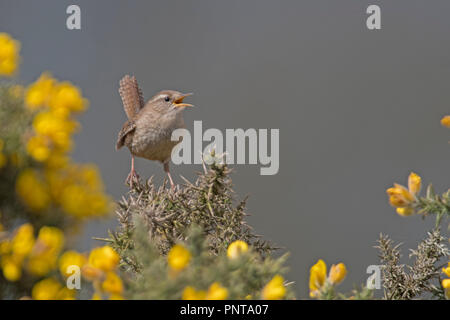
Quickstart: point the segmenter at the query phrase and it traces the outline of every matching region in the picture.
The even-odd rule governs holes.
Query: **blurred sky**
[[[117,90],[120,78],[127,73],[136,75],[147,99],[162,88],[196,93],[190,100],[197,107],[185,113],[187,127],[192,128],[193,120],[203,120],[203,128],[280,128],[280,172],[274,176],[260,176],[258,166],[236,166],[233,179],[238,195],[249,195],[250,223],[258,233],[291,252],[289,279],[295,281],[298,298],[306,298],[309,268],[321,257],[329,264],[344,261],[350,271],[341,289],[347,291],[365,281],[367,265],[378,263],[375,242],[381,231],[404,243],[404,249],[414,246],[434,224],[433,219],[400,218],[388,204],[385,189],[395,182],[405,183],[411,169],[420,174],[426,184],[432,181],[437,191],[442,192],[449,186],[450,132],[439,125],[440,117],[450,112],[450,43],[448,39],[450,2],[446,0],[425,1],[415,0],[381,1],[322,0],[290,1],[249,0],[157,1],[46,1],[0,0],[0,31],[6,31],[22,43],[20,80],[30,84],[46,69],[58,78],[71,81],[82,88],[84,94],[90,101],[90,108],[80,119],[83,129],[77,136],[74,157],[79,162],[94,162],[100,167],[109,193],[118,198],[128,190],[123,183],[129,171],[130,156],[126,148],[117,153],[114,148],[117,134],[126,118]],[[116,226],[115,219],[90,223],[78,247],[85,249],[97,244],[91,237],[106,235],[106,230]],[[382,30],[369,32],[365,25],[368,4],[379,4],[382,11]],[[78,3],[82,12],[82,31],[66,30],[66,7]],[[162,165],[144,160],[137,160],[137,170],[144,177],[155,175],[159,184],[164,177]],[[179,173],[193,180],[200,165],[171,166],[176,181],[180,182]]]

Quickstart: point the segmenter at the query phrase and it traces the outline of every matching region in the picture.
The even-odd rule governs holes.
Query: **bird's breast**
[[[171,141],[171,138],[173,131],[179,128],[184,128],[184,122],[180,119],[176,117],[172,119],[170,117],[169,119],[161,117],[152,121],[143,121],[146,119],[139,119],[142,121],[137,121],[132,143],[131,148],[131,152],[136,156],[152,160],[164,162],[170,158],[173,147],[180,142],[178,141]]]

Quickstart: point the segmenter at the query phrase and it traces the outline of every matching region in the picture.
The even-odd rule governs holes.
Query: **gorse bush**
[[[126,297],[141,299],[262,299],[270,299],[293,298],[291,286],[287,286],[282,275],[287,270],[283,265],[287,256],[276,259],[271,258],[272,246],[255,235],[245,221],[245,200],[235,204],[230,176],[230,170],[226,164],[215,162],[209,166],[205,166],[195,183],[185,180],[185,185],[172,189],[164,185],[158,188],[150,180],[144,184],[140,182],[134,184],[128,196],[119,203],[117,212],[121,226],[116,232],[111,234],[111,244],[121,256],[124,270],[128,271]]]
[[[88,102],[79,88],[67,81],[60,81],[45,72],[29,86],[23,86],[10,79],[0,81],[0,299],[79,299],[294,299],[293,283],[285,280],[287,253],[275,258],[275,246],[256,234],[247,223],[246,198],[239,199],[233,190],[230,168],[216,154],[206,155],[213,160],[211,165],[205,165],[194,182],[185,179],[182,185],[171,188],[166,185],[156,186],[151,178],[145,182],[139,181],[115,204],[106,193],[99,171],[94,164],[80,164],[72,161],[73,136],[82,128],[76,117],[88,108]],[[411,265],[400,264],[401,250],[389,237],[382,235],[377,244],[383,275],[384,299],[414,299],[421,298],[450,299],[450,271],[448,240],[443,227],[450,213],[450,190],[438,195],[430,184],[422,197],[422,178],[411,172],[407,187],[397,184],[387,190],[390,203],[402,217],[435,215],[436,225],[410,254]],[[324,260],[320,259],[309,270],[309,297],[316,299],[373,299],[373,290],[362,286],[347,294],[338,292],[339,285],[344,281],[348,271],[342,261],[328,267]],[[118,228],[110,232],[103,245],[84,253],[71,249],[74,238],[87,221],[108,216],[115,211],[119,224]],[[6,33],[0,33],[0,76],[11,77],[18,73],[20,44]],[[450,127],[450,115],[441,119],[442,126]]]
[[[426,294],[430,294],[432,298],[441,299],[450,298],[450,290],[449,281],[440,279],[443,274],[450,276],[450,268],[442,268],[442,264],[447,262],[450,252],[447,246],[449,239],[441,234],[440,222],[450,216],[450,189],[441,195],[436,194],[431,184],[427,188],[425,197],[419,197],[422,186],[422,178],[415,173],[411,173],[408,178],[408,188],[395,183],[393,187],[387,189],[390,204],[395,207],[398,214],[402,216],[419,215],[423,216],[434,215],[436,219],[436,227],[429,232],[427,237],[418,245],[417,249],[411,250],[409,257],[414,259],[413,265],[400,265],[401,252],[398,245],[394,245],[389,237],[381,235],[378,241],[379,256],[382,264],[384,295],[384,299],[411,299],[420,297]],[[447,125],[446,120],[447,116],[442,119],[441,124]]]
[[[132,219],[133,215],[140,216],[147,227],[150,239],[156,244],[161,254],[166,254],[175,243],[185,240],[187,231],[192,224],[201,226],[207,238],[209,250],[215,254],[228,248],[229,244],[236,240],[242,240],[252,246],[254,250],[262,254],[269,254],[275,248],[255,234],[245,221],[247,215],[245,211],[246,199],[242,200],[236,203],[233,194],[229,168],[226,164],[215,162],[210,166],[204,165],[204,172],[198,175],[198,179],[193,183],[185,180],[185,186],[169,189],[164,185],[156,188],[151,179],[146,184],[139,183],[134,185],[127,197],[119,203],[117,212],[121,226],[114,236],[117,249],[121,251],[127,244],[130,231],[133,227]]]
[[[105,216],[112,211],[113,206],[109,196],[105,194],[102,180],[96,165],[75,163],[70,156],[73,145],[72,137],[81,126],[76,120],[77,115],[85,110],[88,105],[79,88],[68,82],[61,82],[45,72],[37,81],[26,87],[11,81],[0,82],[0,271],[0,298],[70,299],[75,297],[76,291],[68,289],[65,284],[66,272],[63,267],[69,262],[78,262],[88,258],[74,251],[66,251],[76,233],[86,220]],[[20,44],[5,33],[0,33],[0,75],[11,76],[17,72]]]
[[[213,300],[234,299],[270,299],[293,298],[291,286],[286,286],[283,278],[280,274],[287,270],[283,266],[286,256],[276,259],[268,257],[264,258],[244,242],[237,241],[230,244],[229,250],[218,250],[217,254],[212,254],[210,245],[202,228],[192,225],[185,234],[185,241],[177,243],[171,248],[166,256],[161,254],[154,242],[149,241],[147,228],[141,217],[136,217],[136,226],[133,233],[133,246],[123,252],[125,257],[133,256],[139,264],[139,270],[128,274],[126,278],[127,288],[125,296],[131,299],[175,299],[196,300],[209,299]]]

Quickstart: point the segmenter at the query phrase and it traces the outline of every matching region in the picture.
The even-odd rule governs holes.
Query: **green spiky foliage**
[[[164,184],[156,188],[151,178],[144,184],[139,181],[134,184],[127,196],[119,202],[117,211],[120,227],[111,236],[110,243],[121,256],[127,290],[125,296],[132,299],[180,299],[185,288],[189,286],[201,291],[206,291],[211,284],[215,282],[228,289],[228,299],[261,298],[261,289],[276,275],[285,273],[286,269],[283,265],[287,258],[287,254],[275,259],[270,256],[275,247],[260,238],[244,220],[248,215],[245,210],[246,199],[239,201],[235,201],[230,175],[231,171],[227,165],[218,161],[209,165],[203,164],[203,171],[193,183],[184,178],[184,184],[173,189]],[[176,244],[182,243],[190,252],[192,257],[188,267],[175,276],[171,274],[167,262],[167,253]],[[227,257],[227,248],[234,240],[242,240],[249,244],[250,250],[235,260]],[[291,286],[287,286],[286,298],[294,298]]]
[[[413,259],[413,265],[404,265],[400,263],[401,253],[399,249],[400,245],[394,245],[393,241],[387,236],[381,235],[378,244],[379,256],[382,263],[382,270],[383,284],[385,291],[384,298],[391,300],[407,300],[416,298],[420,298],[427,294],[436,299],[445,299],[444,290],[441,284],[440,278],[442,266],[448,261],[442,259],[449,256],[449,250],[446,244],[447,240],[442,236],[439,227],[428,233],[427,237],[419,243],[417,249],[411,251],[409,257]]]
[[[270,254],[274,247],[254,233],[252,229],[245,221],[247,214],[245,210],[246,199],[236,203],[233,197],[232,182],[230,176],[231,171],[227,165],[216,162],[209,166],[204,165],[203,172],[199,174],[197,179],[193,184],[184,178],[185,184],[174,189],[165,186],[156,187],[151,179],[144,184],[140,182],[134,184],[128,195],[119,203],[117,213],[120,224],[119,229],[111,235],[114,248],[123,255],[124,251],[133,246],[132,235],[134,227],[132,216],[141,217],[146,227],[149,238],[163,256],[177,242],[186,240],[187,231],[193,224],[201,227],[205,235],[209,250],[213,255],[225,250],[229,244],[236,240],[246,241],[254,250],[262,255]],[[134,269],[138,268],[132,257],[123,256],[124,260]]]
[[[419,213],[425,216],[430,215],[436,215],[436,227],[440,224],[441,220],[445,217],[450,217],[450,189],[445,192],[441,195],[436,194],[432,185],[431,184],[427,187],[426,196],[418,199],[417,208]]]
[[[0,85],[0,134],[3,144],[1,152],[6,156],[14,156],[17,161],[26,162],[19,165],[21,166],[30,165],[31,162],[26,153],[24,139],[24,135],[29,129],[32,119],[32,114],[25,108],[24,104],[23,97],[14,95],[11,84]],[[17,199],[14,187],[16,178],[19,171],[18,164],[14,164],[10,161],[7,161],[5,167],[0,170],[0,212],[1,210],[0,222],[7,228],[11,227],[19,219],[27,216],[25,209]]]
[[[227,257],[226,251],[220,250],[214,255],[210,250],[211,246],[202,227],[191,225],[184,238],[183,245],[188,249],[192,256],[189,265],[179,273],[173,274],[168,266],[167,257],[161,254],[155,242],[149,241],[148,232],[142,217],[135,216],[137,222],[132,237],[134,246],[125,250],[122,254],[135,257],[140,267],[138,273],[127,272],[124,276],[126,287],[125,297],[131,299],[181,299],[185,288],[189,286],[198,291],[207,292],[212,283],[218,283],[228,291],[228,299],[260,299],[262,290],[267,283],[276,275],[285,273],[287,269],[283,265],[287,257],[287,253],[278,259],[262,256],[253,248],[235,259],[231,259]],[[290,285],[286,284],[286,294],[284,298],[289,299],[295,298]]]

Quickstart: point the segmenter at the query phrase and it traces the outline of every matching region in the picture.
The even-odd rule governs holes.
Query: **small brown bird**
[[[169,170],[169,164],[173,147],[182,141],[171,141],[172,132],[176,129],[180,128],[184,128],[184,121],[182,115],[182,111],[187,107],[194,106],[187,103],[183,103],[184,98],[190,95],[171,90],[167,90],[161,91],[144,104],[143,96],[135,77],[127,75],[120,80],[119,91],[128,120],[123,125],[118,135],[116,146],[116,150],[120,149],[123,145],[127,146],[131,153],[131,170],[125,182],[131,186],[138,176],[135,170],[134,161],[135,156],[145,158],[150,160],[159,161],[164,164],[164,169],[168,176],[172,188],[175,186]]]

